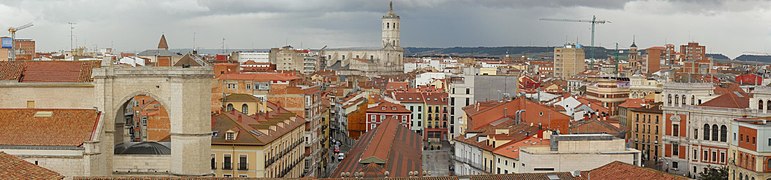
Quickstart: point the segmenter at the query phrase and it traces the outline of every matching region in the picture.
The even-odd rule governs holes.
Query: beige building
[[[657,160],[661,157],[663,157],[662,144],[663,124],[664,123],[663,112],[661,108],[662,103],[656,103],[654,104],[643,104],[643,106],[638,108],[629,108],[628,113],[629,121],[631,122],[629,127],[631,136],[627,137],[633,142],[633,147],[641,151],[642,153],[642,163],[649,167],[656,165]]]
[[[560,78],[567,79],[585,70],[585,64],[584,60],[585,56],[585,53],[583,49],[573,44],[569,44],[559,48],[554,48],[554,70],[555,76]]]
[[[279,48],[271,48],[269,55],[269,62],[276,65],[276,70],[298,71],[304,74],[310,74],[318,70],[319,70],[318,56],[312,55],[309,50],[299,49],[295,49],[291,46],[286,46]]]
[[[382,47],[372,48],[342,48],[328,49],[320,52],[322,57],[325,58],[328,69],[344,71],[348,70],[379,74],[396,73],[402,73],[404,69],[403,55],[404,50],[400,45],[400,31],[401,27],[400,18],[393,10],[392,2],[389,6],[389,11],[381,19],[381,41]]]
[[[560,172],[585,171],[600,167],[615,161],[618,161],[633,165],[640,166],[640,151],[630,148],[626,148],[625,139],[620,139],[608,134],[570,134],[566,135],[551,135],[549,146],[535,146],[523,147],[519,149],[519,163],[515,165],[520,168],[516,173],[535,173]]]
[[[600,101],[604,107],[609,109],[609,115],[618,115],[618,105],[619,105],[629,98],[629,82],[620,79],[610,78],[603,78],[594,83],[586,86],[586,96],[588,99],[592,99]]]
[[[255,116],[249,116],[235,111],[213,115],[211,154],[211,165],[212,173],[217,177],[246,177],[269,178],[301,178],[304,165],[303,145],[304,140],[303,136],[305,124],[303,119],[282,108],[273,106],[276,110],[269,113],[262,113]]]
[[[228,94],[223,100],[223,104],[225,104],[225,111],[232,111],[234,110],[251,116],[257,113],[262,113],[272,111],[272,110],[267,108],[267,103],[252,95],[248,94]]]

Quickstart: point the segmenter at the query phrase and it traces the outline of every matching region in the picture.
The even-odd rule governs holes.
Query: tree
[[[728,178],[728,169],[726,166],[720,167],[714,167],[708,166],[703,172],[699,173],[698,179],[703,180],[727,180]]]

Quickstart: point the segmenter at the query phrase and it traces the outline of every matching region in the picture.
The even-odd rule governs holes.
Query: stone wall
[[[34,101],[35,108],[86,108],[90,109],[94,107],[94,98],[88,98],[93,96],[93,84],[89,83],[29,83],[7,82],[2,82],[0,85],[0,108],[27,108],[27,101]]]

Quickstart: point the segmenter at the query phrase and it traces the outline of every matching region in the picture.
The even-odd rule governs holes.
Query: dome
[[[116,145],[115,150],[115,154],[140,154],[163,155],[168,155],[171,153],[170,148],[163,144],[156,142],[141,142],[137,143],[128,143],[130,144],[123,143]]]

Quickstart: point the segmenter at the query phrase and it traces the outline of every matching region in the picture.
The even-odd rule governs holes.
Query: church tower
[[[394,13],[393,8],[393,3],[389,1],[389,10],[387,14],[382,17],[382,43],[383,47],[387,47],[389,45],[396,47],[400,47],[400,17]]]

